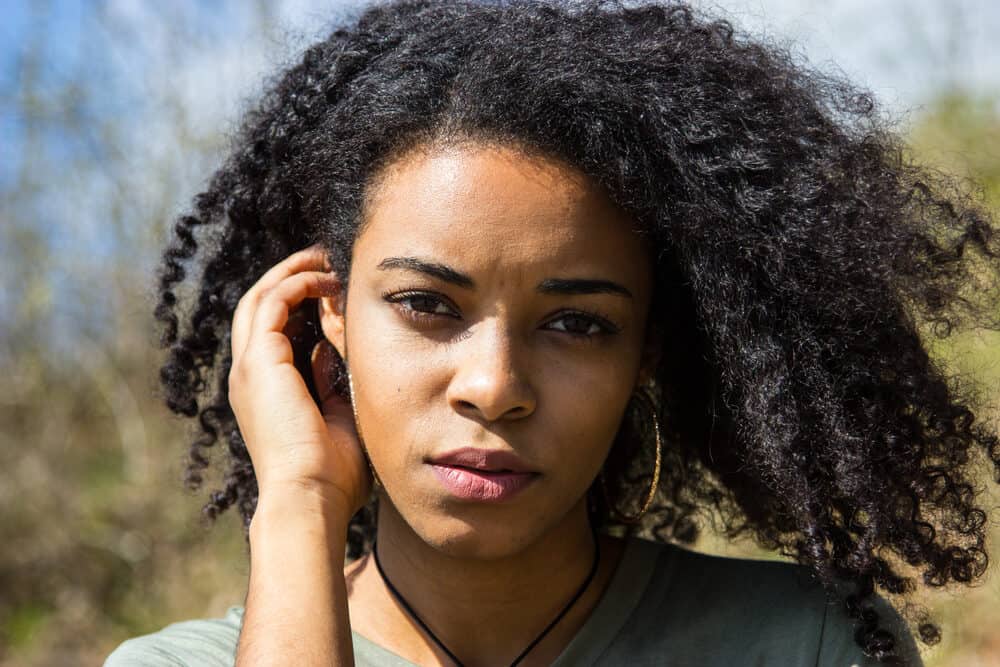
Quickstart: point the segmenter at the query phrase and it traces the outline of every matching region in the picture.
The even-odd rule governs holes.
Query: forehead
[[[619,275],[636,274],[645,265],[643,248],[628,215],[612,203],[603,190],[578,170],[554,160],[528,154],[509,147],[469,143],[412,152],[386,167],[376,179],[366,202],[364,230],[355,245],[355,260],[366,259],[377,264],[384,255],[404,255],[446,260],[468,270],[508,269],[512,270],[601,268]]]

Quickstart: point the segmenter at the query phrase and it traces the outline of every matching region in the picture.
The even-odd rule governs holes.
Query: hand
[[[293,254],[269,270],[242,296],[234,314],[231,339],[233,361],[228,380],[230,402],[255,469],[261,499],[273,493],[317,493],[337,512],[345,512],[348,519],[366,502],[373,481],[355,429],[352,407],[348,401],[331,391],[329,377],[316,377],[317,388],[324,401],[318,408],[293,360],[293,349],[285,330],[291,313],[304,299],[336,295],[342,287],[336,276],[331,272],[324,251],[317,245]],[[335,351],[328,341],[322,340],[314,354],[333,355]]]

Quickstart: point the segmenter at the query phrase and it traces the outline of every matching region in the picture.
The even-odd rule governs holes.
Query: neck
[[[385,497],[379,511],[377,540],[379,557],[387,577],[437,637],[466,664],[509,664],[562,610],[585,581],[594,561],[593,537],[583,501],[560,524],[535,541],[504,557],[485,559],[456,556],[427,543],[411,529]],[[445,665],[444,656],[388,592],[372,563],[362,565],[369,590],[376,596],[364,602],[364,617],[375,603],[380,609],[381,628],[368,637],[411,659],[424,652],[415,662],[426,663],[428,652]],[[617,561],[618,546],[603,538],[601,570],[566,615],[527,656],[522,665],[549,664],[586,619],[601,594]],[[391,632],[385,620],[393,619]]]

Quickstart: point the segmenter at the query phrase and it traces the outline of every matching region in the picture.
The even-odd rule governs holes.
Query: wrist
[[[265,532],[270,533],[281,530],[297,530],[307,526],[322,527],[331,540],[346,543],[347,528],[353,513],[349,507],[343,494],[337,491],[317,486],[295,484],[285,487],[272,487],[260,491],[255,511],[251,521],[249,530],[251,541],[257,533]]]

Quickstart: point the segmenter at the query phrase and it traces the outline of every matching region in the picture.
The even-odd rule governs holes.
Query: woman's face
[[[488,558],[512,553],[530,544],[585,507],[585,494],[605,460],[640,371],[652,355],[644,337],[652,287],[650,262],[627,217],[586,177],[569,167],[508,148],[471,144],[410,153],[384,170],[369,194],[363,230],[355,244],[344,316],[330,300],[323,303],[324,330],[346,360],[352,376],[356,414],[365,446],[391,505],[425,542],[452,553]]]

